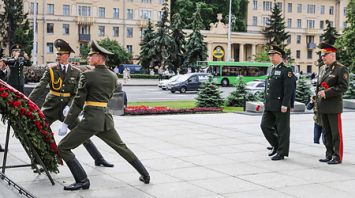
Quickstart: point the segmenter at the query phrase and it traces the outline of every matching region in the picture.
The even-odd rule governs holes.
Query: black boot
[[[71,190],[71,191],[75,190],[84,189],[82,190],[89,189],[90,185],[90,182],[88,178],[87,177],[86,173],[76,158],[73,158],[75,159],[66,162],[76,182],[68,186],[66,186],[65,185],[64,190]]]
[[[4,150],[0,144],[0,152],[4,152]]]
[[[140,175],[139,180],[145,183],[145,184],[149,184],[150,182],[150,176],[148,172],[138,158],[137,158],[129,163],[138,171],[141,176]]]
[[[103,157],[96,147],[92,142],[93,141],[89,140],[84,143],[83,144],[86,149],[93,158],[95,161],[95,165],[97,166],[101,166],[101,165],[105,167],[114,167],[114,165],[107,162]]]

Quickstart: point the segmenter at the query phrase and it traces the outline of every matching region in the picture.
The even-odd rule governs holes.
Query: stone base
[[[299,102],[295,101],[293,110],[291,111],[296,112],[305,112],[306,106],[304,103]]]
[[[355,99],[343,99],[343,106],[344,108],[355,109]]]
[[[245,107],[246,112],[256,112],[254,113],[263,112],[264,110],[264,103],[262,102],[251,101],[247,101],[246,104],[246,109]]]

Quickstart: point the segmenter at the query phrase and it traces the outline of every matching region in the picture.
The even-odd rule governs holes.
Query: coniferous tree
[[[186,50],[186,55],[183,66],[183,70],[188,70],[186,69],[191,68],[192,72],[198,71],[197,65],[197,61],[204,61],[208,58],[207,51],[207,47],[205,42],[204,41],[204,37],[206,37],[202,35],[200,31],[203,27],[202,20],[200,13],[200,4],[197,4],[197,7],[196,11],[193,16],[194,19],[192,23],[192,33],[188,36],[188,40],[185,48]]]
[[[168,60],[169,61],[171,66],[170,69],[171,69],[176,73],[182,65],[184,61],[185,49],[186,40],[185,39],[185,34],[186,34],[182,29],[184,25],[181,19],[181,17],[179,13],[177,13],[173,15],[172,19],[172,23],[171,27],[172,31],[173,44],[169,49],[169,55],[170,53]]]
[[[33,33],[32,29],[30,28],[29,23],[27,19],[27,13],[23,13],[23,0],[3,0],[4,6],[4,12],[0,12],[0,36],[3,38],[2,43],[3,45],[7,45],[9,50],[13,44],[21,44],[22,48],[27,54],[31,54],[32,47]]]
[[[307,104],[310,100],[310,98],[312,94],[311,90],[311,86],[308,82],[307,84],[308,79],[303,75],[301,75],[297,81],[296,92],[296,101],[301,102],[305,104]]]
[[[157,29],[155,34],[155,38],[151,41],[153,46],[149,52],[152,56],[152,60],[154,68],[156,66],[160,67],[167,68],[169,63],[167,60],[169,53],[168,55],[168,50],[169,48],[172,44],[172,39],[170,35],[169,12],[169,5],[166,0],[163,4],[162,13],[162,17],[160,21],[156,24]]]
[[[242,77],[239,77],[235,86],[236,89],[232,92],[230,94],[227,98],[226,101],[226,106],[244,107],[244,102],[247,101],[255,101],[257,100],[256,96],[246,91],[246,83],[243,79]]]
[[[349,78],[351,79],[350,80],[348,89],[345,93],[343,97],[343,98],[348,99],[355,99],[355,77],[353,76]]]
[[[336,39],[339,35],[336,30],[336,28],[331,26],[331,24],[329,20],[326,20],[326,25],[328,26],[324,30],[323,34],[320,35],[320,37],[322,41],[332,45],[334,45]],[[318,52],[317,52],[319,59],[318,57],[317,63],[318,61],[318,66],[322,66],[324,64],[320,55],[320,51]]]
[[[281,9],[277,6],[276,1],[274,1],[274,6],[271,12],[270,20],[267,26],[263,32],[263,33],[267,40],[267,45],[269,46],[272,44],[279,46],[283,49],[284,49],[287,44],[285,44],[285,41],[290,37],[289,33],[285,31],[285,23],[284,19],[282,15]]]
[[[341,37],[337,40],[335,46],[337,47],[338,51],[337,53],[338,59],[341,63],[348,67],[349,67],[349,71],[355,72],[355,41],[355,1],[353,0],[349,1],[346,12],[347,22],[347,26],[342,33]]]
[[[221,92],[218,87],[214,82],[213,84],[212,78],[208,78],[210,79],[204,83],[203,83],[201,88],[198,92],[196,99],[196,106],[199,107],[222,107],[224,103],[224,101],[222,97],[221,96]]]
[[[152,60],[152,56],[150,52],[151,52],[150,50],[154,47],[153,44],[152,40],[155,38],[155,34],[154,32],[152,23],[150,19],[149,18],[147,28],[144,32],[144,36],[142,42],[140,43],[141,49],[140,48],[139,62],[145,70],[146,70],[150,69]]]

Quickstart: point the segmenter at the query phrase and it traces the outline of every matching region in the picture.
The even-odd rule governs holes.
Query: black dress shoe
[[[274,161],[279,160],[284,160],[284,156],[279,154],[277,154],[270,159]]]
[[[80,182],[74,183],[68,186],[64,186],[64,190],[68,190],[72,191],[82,189],[84,190],[89,189],[90,185],[90,183],[89,179],[86,178],[86,179]]]
[[[276,154],[277,152],[277,148],[276,147],[272,147],[274,148],[269,152],[268,156],[272,156]]]
[[[114,164],[112,164],[108,163],[105,159],[101,158],[103,159],[95,160],[95,166],[112,167],[114,167]]]
[[[332,159],[326,163],[330,164],[329,165],[341,164],[341,160],[339,159],[334,158]]]
[[[319,159],[319,162],[327,162],[331,161],[331,158],[326,158],[322,159]]]
[[[270,146],[266,148],[269,150],[272,150],[273,148],[274,147]]]
[[[145,184],[149,184],[150,182],[150,176],[148,175],[146,176],[140,176],[139,179],[141,181],[145,183]]]

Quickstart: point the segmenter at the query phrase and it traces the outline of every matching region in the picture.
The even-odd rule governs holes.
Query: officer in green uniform
[[[87,177],[86,173],[71,150],[77,147],[91,137],[95,135],[101,139],[111,147],[126,160],[139,172],[140,176],[139,180],[147,184],[151,181],[149,174],[143,165],[133,152],[123,142],[115,129],[112,115],[108,111],[107,104],[118,85],[118,80],[117,75],[108,69],[105,65],[106,56],[113,54],[102,47],[92,40],[88,60],[89,64],[96,68],[82,73],[81,76],[77,93],[71,106],[68,114],[64,121],[65,125],[63,125],[59,132],[67,132],[67,127],[75,123],[79,114],[83,109],[83,118],[77,126],[65,137],[61,141],[58,146],[60,154],[68,166],[75,179],[75,183],[64,187],[64,190],[88,189],[90,185],[89,179]]]
[[[318,103],[318,111],[321,116],[324,132],[326,152],[325,158],[318,161],[322,162],[326,162],[329,164],[341,164],[343,157],[343,148],[342,125],[341,114],[343,110],[343,101],[342,97],[348,88],[349,74],[347,67],[343,66],[343,65],[336,61],[336,48],[330,44],[324,42],[319,45],[319,47],[321,50],[321,55],[323,62],[326,66],[324,75],[320,78],[317,89],[318,91],[317,95],[320,99]]]
[[[287,157],[289,153],[290,121],[290,112],[291,96],[293,91],[293,87],[292,82],[293,73],[291,68],[284,65],[282,58],[285,54],[284,50],[276,46],[272,46],[268,53],[271,61],[273,65],[271,70],[268,75],[266,82],[265,93],[264,112],[262,118],[261,124],[261,128],[265,137],[272,147],[272,150],[269,154],[269,156],[274,156],[270,159],[275,160],[283,160],[286,155]]]
[[[21,52],[21,46],[18,44],[16,44],[11,47],[11,58],[6,61],[6,63],[9,67],[10,69],[10,73],[8,78],[7,83],[19,91],[23,93],[24,85],[24,80],[23,67],[26,66],[31,66],[31,62],[27,54]]]
[[[72,66],[68,63],[68,59],[73,50],[68,43],[61,39],[57,39],[54,43],[57,50],[57,59],[58,63],[50,66],[48,68],[41,79],[38,85],[34,89],[29,96],[29,99],[35,101],[35,99],[41,96],[46,89],[48,83],[50,87],[50,91],[46,97],[42,109],[47,121],[50,125],[57,120],[62,121],[64,120],[63,110],[67,108],[68,109],[75,95],[80,77],[80,71],[76,68]],[[90,139],[83,143],[84,146],[93,158],[96,166],[113,167],[114,165],[107,162]],[[78,123],[78,119],[76,119],[69,128],[74,128]]]

